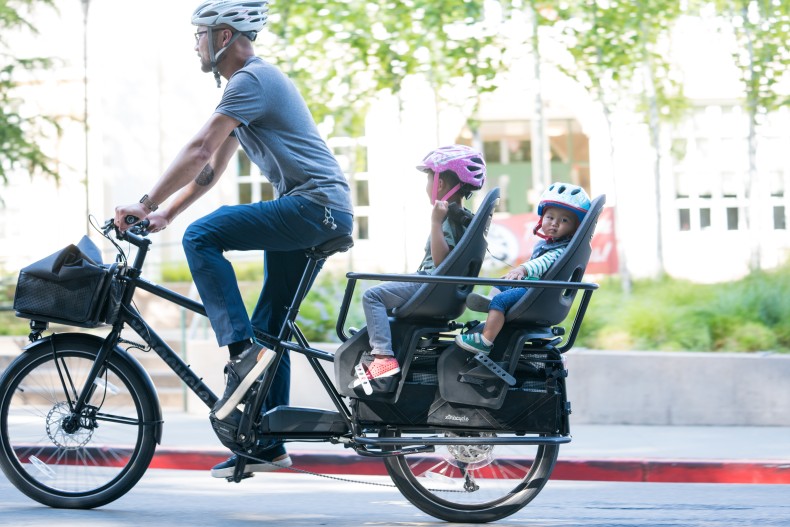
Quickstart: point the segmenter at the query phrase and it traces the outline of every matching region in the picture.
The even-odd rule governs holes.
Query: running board
[[[557,445],[571,443],[571,436],[533,436],[499,437],[468,437],[456,436],[452,437],[424,436],[393,437],[377,438],[354,436],[352,441],[365,446],[379,447],[392,446],[397,447],[419,445],[433,446],[450,445]]]

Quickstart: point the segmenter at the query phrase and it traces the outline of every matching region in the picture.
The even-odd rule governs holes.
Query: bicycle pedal
[[[242,474],[241,478],[237,481],[234,478],[234,476],[229,476],[225,478],[228,483],[237,483],[245,479],[251,478],[255,476],[255,474],[250,472]]]

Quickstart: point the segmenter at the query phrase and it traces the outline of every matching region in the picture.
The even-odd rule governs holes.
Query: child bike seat
[[[527,288],[527,292],[506,314],[506,324],[511,325],[529,327],[547,327],[561,323],[567,316],[578,290],[574,289],[542,288]],[[591,241],[597,221],[605,202],[605,194],[593,199],[589,210],[563,254],[553,264],[540,280],[577,282],[582,280],[587,265],[591,254]]]
[[[487,246],[486,238],[493,213],[498,203],[500,193],[498,188],[494,188],[486,196],[457,245],[431,274],[437,276],[477,277],[483,262]],[[412,319],[419,318],[446,321],[453,320],[465,311],[465,301],[474,286],[466,284],[449,284],[425,283],[418,290],[405,304],[393,310],[391,315],[398,319]]]

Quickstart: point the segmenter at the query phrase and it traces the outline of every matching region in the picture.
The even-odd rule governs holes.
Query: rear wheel
[[[64,508],[91,508],[107,504],[128,492],[145,472],[154,454],[156,443],[156,397],[137,371],[125,361],[111,357],[91,387],[86,406],[78,415],[72,410],[98,354],[98,344],[89,341],[62,339],[24,353],[9,366],[0,380],[0,467],[11,482],[29,497],[48,506]]]
[[[484,444],[478,445],[464,444],[461,440],[457,445],[437,446],[435,453],[427,455],[410,455],[385,458],[387,470],[395,485],[411,503],[427,514],[449,522],[476,523],[495,521],[514,514],[536,497],[549,479],[558,455],[559,445],[500,445]],[[490,433],[468,433],[464,437],[508,437],[504,435]],[[460,437],[447,431],[445,437]]]

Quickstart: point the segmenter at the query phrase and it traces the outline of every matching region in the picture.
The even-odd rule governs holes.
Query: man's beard
[[[200,61],[201,63],[201,71],[205,73],[212,72],[212,67],[210,62],[205,60],[201,57]]]

